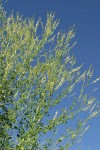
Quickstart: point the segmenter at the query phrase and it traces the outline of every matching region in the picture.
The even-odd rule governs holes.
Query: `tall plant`
[[[18,150],[32,150],[61,149],[59,150],[68,149],[73,145],[76,141],[80,139],[83,134],[88,128],[90,126],[86,126],[87,122],[99,114],[100,110],[97,103],[96,98],[89,95],[86,89],[90,84],[98,81],[91,82],[93,71],[91,67],[88,70],[81,73],[82,66],[75,67],[76,61],[74,55],[71,55],[70,51],[76,43],[72,44],[72,40],[75,35],[74,28],[70,28],[68,32],[55,31],[60,21],[54,19],[54,13],[47,14],[47,19],[45,25],[40,17],[35,24],[34,18],[30,18],[24,19],[19,15],[13,16],[13,14],[7,16],[1,4],[0,5],[0,108],[0,121],[1,125],[0,136],[0,142],[1,150],[9,150],[13,149]],[[66,132],[60,134],[60,137],[56,132],[61,125],[65,125],[66,129]],[[76,86],[76,95],[71,98],[69,105],[67,104],[70,98],[69,94],[72,94]],[[86,118],[78,120],[80,112],[86,116]],[[61,110],[61,104],[64,99],[66,99],[65,103],[65,107]],[[46,135],[50,135],[43,142],[42,139]],[[68,127],[67,124],[71,124]]]

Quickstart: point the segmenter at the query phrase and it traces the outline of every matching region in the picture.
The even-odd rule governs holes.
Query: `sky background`
[[[77,60],[77,64],[80,65],[84,62],[84,70],[87,69],[92,63],[94,70],[94,79],[100,76],[100,0],[8,0],[8,1],[4,6],[7,13],[8,15],[13,9],[14,15],[16,12],[20,12],[20,14],[23,14],[23,17],[30,17],[35,16],[36,20],[40,17],[45,21],[46,21],[46,13],[51,11],[56,13],[55,14],[56,18],[60,18],[60,20],[59,29],[68,31],[69,27],[74,25],[75,24],[76,31],[76,35],[75,39],[77,42],[77,44],[73,50],[73,52],[75,55]],[[80,145],[81,146],[81,150],[99,150],[100,148],[100,117],[92,120],[92,122],[90,130],[85,133],[85,134],[82,141],[78,146]],[[100,102],[100,82],[97,83],[98,90],[94,94]],[[72,147],[71,150],[75,150],[75,147]]]

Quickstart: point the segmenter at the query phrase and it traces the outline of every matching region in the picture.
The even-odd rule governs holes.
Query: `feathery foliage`
[[[75,57],[71,55],[70,51],[76,43],[72,44],[72,40],[75,35],[74,28],[70,28],[68,33],[59,31],[57,34],[55,31],[60,21],[54,19],[54,13],[47,14],[47,20],[45,25],[40,18],[35,24],[34,18],[30,19],[31,18],[24,19],[19,15],[13,16],[13,13],[7,17],[5,11],[0,3],[0,108],[0,122],[1,126],[0,133],[0,144],[1,150],[45,150],[68,149],[76,142],[81,139],[82,136],[89,126],[86,126],[87,122],[91,119],[99,114],[100,110],[97,103],[96,98],[88,95],[88,91],[86,94],[86,88],[91,84],[91,80],[93,72],[91,67],[85,72],[81,73],[81,66],[75,67],[76,62]],[[57,110],[58,105],[66,98],[66,104],[69,100],[69,95],[74,91],[74,87],[78,85],[80,88],[76,90],[76,98],[74,95],[71,99],[70,105],[64,105],[67,107],[62,110]],[[63,133],[58,137],[56,132],[60,125],[65,125],[67,131]],[[71,125],[67,126],[68,123],[74,122],[74,119],[77,120],[75,129]],[[84,119],[78,119],[80,113],[87,114],[88,111],[88,116],[84,114]],[[41,140],[41,139],[50,133],[50,136],[43,141]],[[53,110],[56,109],[55,115],[52,110]],[[51,118],[47,116],[51,114]],[[53,138],[52,133],[55,133]]]

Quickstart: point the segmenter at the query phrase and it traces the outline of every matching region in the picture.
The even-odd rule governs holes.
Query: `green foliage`
[[[35,150],[58,149],[62,150],[64,149],[68,149],[76,142],[80,140],[82,136],[89,126],[86,126],[87,122],[91,119],[99,114],[100,110],[97,103],[96,98],[89,96],[86,92],[86,88],[91,84],[91,80],[93,72],[91,67],[86,71],[82,73],[80,70],[82,66],[75,67],[75,57],[69,53],[76,43],[72,44],[72,40],[75,35],[74,28],[70,28],[69,32],[67,33],[59,31],[56,35],[55,30],[60,22],[54,18],[54,13],[47,14],[47,20],[45,25],[40,18],[35,24],[34,18],[30,19],[23,19],[19,15],[13,16],[13,14],[7,17],[1,5],[0,8],[0,72],[0,114],[1,112],[0,119],[1,128],[0,131],[0,142],[1,150]],[[50,111],[57,107],[63,100],[65,97],[67,102],[69,99],[69,94],[72,94],[76,85],[80,85],[77,95],[73,97],[69,106],[65,104],[67,106],[61,110],[56,111],[55,114],[51,113],[51,118],[48,117],[48,113],[50,116]],[[78,119],[79,113],[86,113],[86,111],[89,112],[87,117],[83,120],[81,119],[79,120],[77,119],[76,126],[74,129],[70,126],[70,127],[67,126],[68,122],[73,122],[75,117]],[[57,128],[61,125],[65,125],[66,130],[55,142],[55,139]],[[41,142],[41,138],[45,137],[48,132],[54,133],[54,141],[52,136],[45,140],[45,142]],[[44,118],[46,121],[42,122]],[[62,145],[63,140],[64,144]]]

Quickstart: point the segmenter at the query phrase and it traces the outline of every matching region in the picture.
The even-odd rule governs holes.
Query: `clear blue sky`
[[[74,24],[75,24],[76,28],[76,35],[75,39],[77,42],[77,44],[73,51],[77,59],[77,62],[80,66],[84,61],[85,67],[84,65],[84,69],[87,69],[91,63],[93,65],[95,73],[94,75],[94,79],[99,76],[100,76],[100,0],[8,0],[8,3],[4,5],[6,10],[9,14],[13,9],[14,13],[19,12],[25,17],[31,17],[35,15],[36,19],[38,19],[39,15],[45,22],[46,16],[46,12],[55,12],[57,18],[60,18],[60,23],[59,28],[63,30],[67,30],[68,28]],[[84,150],[99,150],[100,148],[100,116],[99,118],[95,118],[92,122],[92,124],[91,128],[84,136],[82,142],[78,145],[81,145],[81,149]],[[95,94],[99,100],[100,102],[100,82],[96,85],[99,89]],[[75,150],[74,146],[71,150]]]

